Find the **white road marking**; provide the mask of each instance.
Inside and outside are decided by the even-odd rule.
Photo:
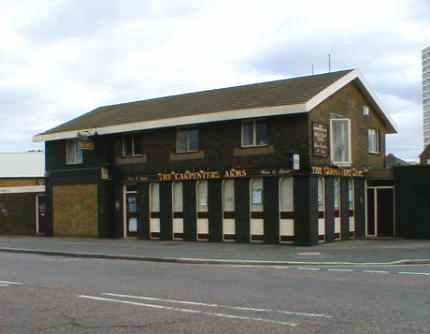
[[[398,274],[414,275],[417,275],[430,276],[430,273],[416,272],[398,272]]]
[[[382,270],[363,270],[363,272],[368,273],[383,274],[389,274],[390,272]]]
[[[325,314],[312,313],[302,312],[298,312],[282,310],[269,309],[265,308],[259,308],[236,306],[227,305],[219,304],[211,304],[200,302],[170,299],[165,299],[153,297],[128,295],[112,293],[102,293],[102,295],[114,297],[135,299],[162,302],[181,304],[188,305],[209,307],[218,308],[223,308],[235,310],[248,311],[257,312],[276,313],[308,317],[332,318],[332,316]]]
[[[314,271],[318,271],[322,270],[320,268],[310,267],[298,267],[298,270]]]
[[[109,298],[93,296],[84,295],[80,295],[79,298],[81,298],[99,301],[118,303],[139,306],[156,309],[163,310],[181,312],[185,313],[200,314],[204,315],[231,319],[246,320],[269,323],[277,325],[281,325],[285,326],[296,327],[299,323],[291,322],[279,321],[263,318],[240,316],[229,314],[212,312],[200,311],[202,310],[188,309],[175,307],[152,304],[142,303],[124,300]]]
[[[354,270],[350,269],[346,269],[338,268],[340,269],[334,268],[329,268],[328,271],[337,272],[351,272]]]
[[[22,285],[24,284],[20,282],[4,281],[0,281],[0,284],[11,285]]]

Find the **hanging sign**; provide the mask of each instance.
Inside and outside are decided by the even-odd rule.
[[[312,122],[313,144],[313,155],[317,157],[326,158],[328,157],[328,126],[324,124],[315,122],[313,124]]]

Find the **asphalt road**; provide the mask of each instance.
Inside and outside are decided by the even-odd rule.
[[[6,253],[0,253],[0,333],[263,333],[430,333],[430,266],[354,267],[248,267],[151,263],[115,260],[68,258]]]

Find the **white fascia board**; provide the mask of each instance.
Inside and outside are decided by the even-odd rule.
[[[336,81],[309,100],[307,102],[305,107],[307,112],[309,112],[321,103],[338,91],[357,78],[368,94],[373,103],[375,104],[378,110],[386,120],[393,127],[396,132],[398,131],[396,124],[388,114],[384,112],[382,105],[374,93],[372,92],[362,74],[357,70],[353,70],[341,78]]]
[[[25,193],[36,193],[45,192],[45,188],[44,184],[39,186],[28,186],[8,187],[0,187],[0,194],[6,194]]]
[[[385,109],[384,109],[383,105],[375,93],[371,90],[369,85],[368,85],[366,80],[362,74],[357,70],[358,76],[358,78],[375,104],[379,109],[382,114],[382,116],[386,118],[397,133],[398,131],[398,127],[396,123],[391,117],[389,114],[384,112]]]
[[[307,101],[306,106],[306,111],[310,111],[342,88],[358,77],[358,72],[355,70],[353,70],[324,89],[319,93]]]
[[[78,134],[87,131],[94,134],[103,135],[119,133],[142,130],[179,126],[198,124],[223,121],[261,117],[302,113],[306,112],[305,104],[295,104],[293,105],[287,105],[262,108],[252,108],[211,113],[170,118],[158,120],[137,122],[87,129],[83,129],[47,134],[35,135],[32,140],[36,142],[76,138]]]

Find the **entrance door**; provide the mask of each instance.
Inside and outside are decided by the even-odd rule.
[[[46,235],[48,233],[47,218],[47,200],[45,195],[36,195],[37,211],[37,224],[36,233],[38,234],[42,234]]]
[[[367,191],[367,213],[366,236],[392,237],[395,235],[394,226],[394,191],[392,187],[369,187]]]
[[[138,218],[137,207],[137,203],[136,186],[127,186],[125,195],[126,199],[126,232],[125,237],[136,237],[137,235]]]
[[[378,210],[377,214],[378,230],[378,236],[389,237],[394,236],[394,225],[393,194],[393,189],[385,188],[383,189],[378,189],[377,194],[377,206]]]

